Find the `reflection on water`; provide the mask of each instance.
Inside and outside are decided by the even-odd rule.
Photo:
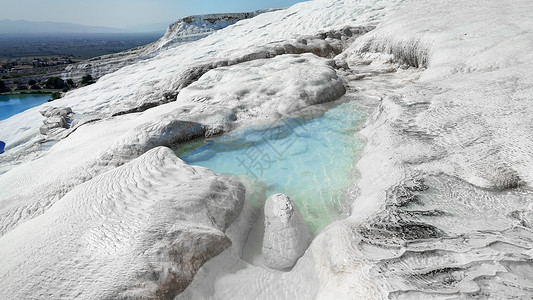
[[[212,169],[215,173],[238,175],[245,175],[250,178],[261,181],[268,189],[267,197],[275,193],[284,193],[291,197],[297,204],[311,231],[315,233],[340,217],[346,206],[347,190],[353,180],[353,165],[356,154],[363,148],[363,140],[356,134],[364,118],[357,110],[353,101],[336,106],[320,116],[310,119],[300,118],[284,120],[272,125],[238,130],[226,135],[208,141],[198,140],[182,146],[175,153],[189,164],[202,166]]]

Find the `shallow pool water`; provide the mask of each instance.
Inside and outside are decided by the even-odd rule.
[[[51,99],[50,94],[19,94],[15,95],[0,95],[0,120],[6,119],[14,115],[24,111],[28,109],[39,105],[45,103],[50,99]]]
[[[208,141],[202,140],[193,142],[176,149],[176,154],[189,164],[203,166],[222,174],[243,175],[260,182],[267,187],[267,196],[276,193],[284,193],[293,199],[302,213],[311,231],[315,233],[333,221],[340,218],[346,211],[349,188],[354,181],[353,166],[357,153],[363,148],[363,140],[357,133],[365,117],[358,110],[354,102],[348,102],[333,107],[319,117],[287,119],[271,125],[237,130],[225,135]]]

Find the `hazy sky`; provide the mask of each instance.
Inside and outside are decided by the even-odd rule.
[[[44,21],[67,22],[80,24],[121,28],[134,25],[174,21],[188,15],[223,12],[240,12],[251,11],[263,8],[280,7],[289,6],[303,0],[169,0],[0,0],[0,19],[24,19],[30,21]]]

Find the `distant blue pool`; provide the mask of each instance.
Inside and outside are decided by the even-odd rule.
[[[6,119],[14,115],[24,111],[30,108],[37,106],[46,102],[51,98],[49,94],[22,94],[20,95],[0,95],[0,120]]]
[[[354,181],[354,160],[363,147],[363,139],[357,134],[365,117],[360,114],[352,101],[334,107],[321,116],[310,119],[301,118],[286,120],[273,125],[235,131],[227,135],[216,138],[210,141],[197,141],[176,149],[176,154],[189,164],[207,167],[217,173],[237,175],[243,175],[261,182],[267,189],[266,196],[276,193],[285,193],[296,202],[311,230],[315,233],[342,215],[346,210],[347,191]]]

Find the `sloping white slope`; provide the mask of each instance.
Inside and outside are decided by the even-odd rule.
[[[403,1],[397,0],[370,1],[318,0],[298,4],[288,9],[262,14],[251,19],[245,20],[215,33],[204,39],[170,49],[152,59],[135,64],[103,77],[95,84],[68,93],[66,97],[55,102],[55,106],[70,106],[76,113],[108,116],[115,113],[137,108],[146,103],[159,103],[191,83],[191,73],[199,76],[209,69],[205,65],[226,65],[232,61],[249,60],[254,57],[246,57],[247,54],[264,52],[263,48],[270,43],[295,38],[302,35],[311,35],[334,28],[339,30],[345,26],[359,26],[374,25],[397,4]],[[31,143],[35,142],[41,121],[37,108],[14,117],[0,122],[0,138],[7,143],[6,150],[7,152],[32,137]]]
[[[205,37],[216,31],[236,23],[241,20],[253,17],[265,12],[277,10],[273,9],[271,10],[263,10],[246,13],[216,14],[191,16],[182,19],[170,25],[164,35],[159,40],[147,45],[116,53],[96,57],[79,63],[68,65],[62,73],[64,79],[73,79],[77,81],[81,80],[83,76],[89,74],[96,79],[115,71],[123,67],[155,56],[166,49],[177,45],[195,41]]]
[[[337,257],[333,269],[350,269],[350,261],[362,259],[366,261],[372,281],[383,287],[383,295],[392,299],[473,298],[530,298],[533,279],[533,244],[532,143],[533,55],[529,50],[533,45],[533,3],[529,1],[515,1],[510,5],[497,1],[471,1],[459,4],[455,1],[412,1],[354,44],[343,56],[354,63],[368,51],[394,55],[397,60],[413,66],[427,67],[417,82],[386,96],[364,132],[370,141],[358,165],[362,178],[358,184],[360,195],[354,203],[352,217],[331,227],[314,246],[322,249],[335,242],[326,237],[333,232],[348,231],[338,239],[358,250],[339,257],[338,249],[331,249],[329,255]]]
[[[170,149],[161,147],[151,150],[138,159],[75,188],[42,215],[21,225],[1,237],[0,248],[0,299],[100,299],[133,298],[142,299],[169,298],[184,289],[202,264],[232,244],[223,232],[238,214],[243,203],[245,190],[241,184],[226,177],[216,175],[206,168],[188,166],[173,154]]]
[[[421,14],[415,19],[410,11],[402,10],[357,44],[357,51],[381,51],[388,52],[405,61],[425,61],[428,68],[420,77],[420,84],[402,92],[402,97],[388,100],[383,104],[399,128],[408,127],[413,134],[426,136],[432,152],[422,154],[433,159],[418,157],[408,149],[396,155],[406,161],[424,163],[482,187],[491,188],[512,187],[522,182],[533,188],[533,161],[529,155],[529,149],[533,149],[531,114],[533,107],[529,101],[533,91],[530,78],[533,74],[533,52],[526,50],[533,47],[532,16],[533,6],[527,1],[518,1],[502,8],[497,2],[470,2],[463,7],[464,13],[452,12],[453,2],[444,1],[436,4],[423,2],[415,10]]]

